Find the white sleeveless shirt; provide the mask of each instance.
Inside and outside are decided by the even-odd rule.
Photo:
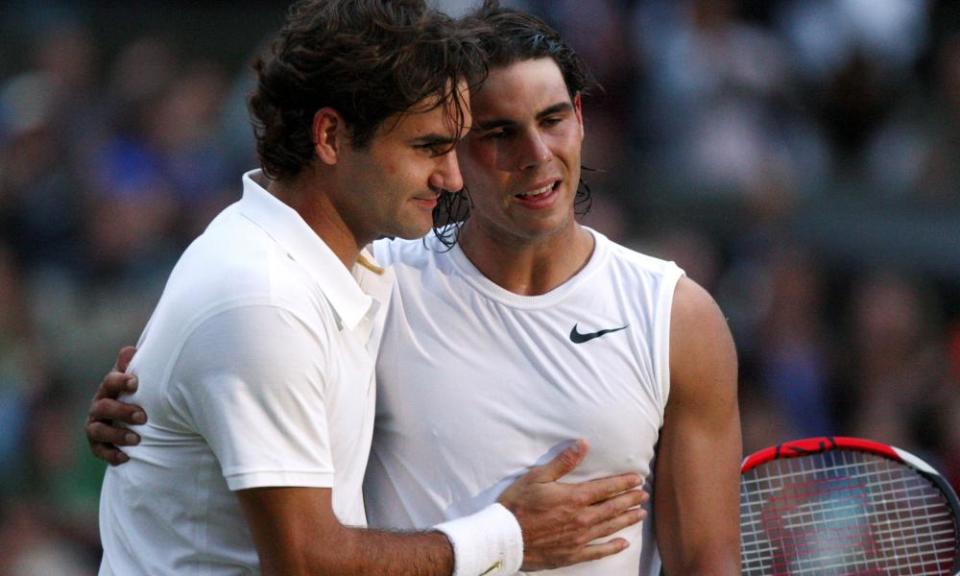
[[[457,246],[448,251],[432,237],[422,241],[378,241],[374,247],[376,260],[392,267],[397,279],[377,365],[378,403],[373,446],[364,488],[368,519],[372,526],[421,530],[451,518],[472,513],[495,501],[504,488],[534,464],[543,464],[574,439],[585,438],[591,447],[585,461],[564,480],[573,482],[633,471],[651,480],[652,463],[669,391],[669,326],[674,289],[683,272],[674,264],[634,252],[591,230],[597,242],[590,260],[578,274],[546,295],[522,296],[506,291],[482,275]],[[652,537],[652,515],[640,526],[629,527],[617,534],[631,542],[628,550],[608,558],[539,574],[614,576],[658,573],[661,564]]]

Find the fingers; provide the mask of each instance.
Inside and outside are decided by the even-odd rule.
[[[136,351],[136,348],[132,346],[127,346],[120,348],[114,368],[120,372],[125,372]]]
[[[115,399],[124,393],[132,393],[136,391],[138,383],[135,376],[124,374],[137,348],[130,346],[125,346],[119,352],[115,364],[111,371],[104,377],[95,395],[94,400],[98,400],[102,398],[110,398]]]
[[[95,457],[105,461],[114,466],[127,462],[129,458],[126,454],[114,446],[102,444],[91,444],[91,449]]]
[[[591,504],[602,502],[607,500],[619,494],[638,487],[643,484],[643,478],[639,475],[635,473],[629,473],[588,481],[579,484],[571,485],[571,490],[575,491],[578,497]]]
[[[145,412],[138,405],[130,404],[108,398],[102,398],[93,402],[90,408],[88,415],[90,420],[107,421],[116,421],[122,424],[133,425],[141,425],[145,423],[147,419]]]
[[[649,501],[649,496],[646,492],[639,490],[631,490],[620,494],[605,501],[592,505],[587,511],[587,517],[584,523],[586,525],[596,524],[617,516],[628,510],[639,507]]]
[[[525,550],[524,570],[531,571],[559,567],[602,558],[620,552],[629,546],[628,541],[620,537],[604,542],[597,542],[645,519],[647,515],[646,510],[639,508],[633,508],[622,513],[583,532],[572,532],[561,542],[543,545],[535,550]]]
[[[530,572],[561,567],[598,559],[618,553],[629,547],[629,543],[623,538],[616,538],[609,541],[581,546],[553,548],[541,550],[525,550],[525,556],[521,571]]]
[[[135,433],[124,428],[115,427],[103,422],[89,419],[85,426],[85,431],[91,450],[95,457],[106,461],[112,465],[119,465],[129,460],[128,456],[117,447],[135,445],[140,442],[140,437]]]
[[[585,440],[580,439],[575,441],[572,445],[566,448],[546,464],[533,468],[524,476],[529,480],[535,482],[550,482],[555,481],[569,473],[579,465],[585,457],[588,450],[587,444]]]
[[[592,505],[580,511],[568,521],[565,528],[539,540],[537,544],[542,546],[563,547],[579,546],[610,535],[626,527],[643,521],[648,513],[641,506],[649,502],[649,494],[639,490],[632,490],[600,503]]]
[[[112,371],[105,375],[95,395],[94,400],[99,400],[105,398],[116,399],[123,394],[131,394],[137,390],[138,385],[138,381],[136,377],[113,369]]]
[[[647,514],[646,510],[642,508],[632,508],[594,526],[583,534],[582,541],[584,544],[604,538],[616,533],[625,528],[641,522],[646,518]]]
[[[583,547],[571,554],[569,563],[577,563],[594,560],[615,554],[627,548],[629,544],[624,538],[615,538],[610,541],[596,544],[591,544]]]
[[[140,441],[139,435],[129,429],[112,426],[103,422],[95,421],[91,421],[86,424],[85,430],[87,438],[90,443],[92,448],[96,445],[130,446],[137,445]]]
[[[139,406],[126,404],[118,401],[119,395],[136,392],[138,384],[136,377],[124,373],[127,369],[136,351],[135,347],[127,346],[119,351],[114,367],[102,380],[93,399],[85,426],[85,432],[92,454],[114,466],[128,461],[129,457],[120,450],[117,446],[131,446],[140,443],[140,437],[135,433],[125,428],[112,425],[114,421],[124,424],[144,424],[147,419],[145,412]]]

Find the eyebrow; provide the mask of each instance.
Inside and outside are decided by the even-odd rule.
[[[426,146],[455,146],[459,139],[454,136],[450,136],[438,134],[428,134],[410,140],[411,145]]]
[[[483,130],[490,130],[506,126],[516,125],[515,121],[504,118],[495,118],[487,120],[477,120],[475,117],[474,121],[476,126]],[[569,102],[562,102],[552,105],[537,113],[536,118],[539,120],[546,117],[559,113],[573,110],[573,105]]]

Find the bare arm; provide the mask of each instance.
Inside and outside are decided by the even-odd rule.
[[[439,533],[398,533],[350,528],[339,524],[332,513],[329,490],[301,488],[260,488],[236,492],[251,526],[266,575],[274,568],[281,574],[298,574],[295,569],[309,562],[317,574],[402,574],[408,565],[412,574],[449,574],[453,556],[447,537]],[[637,475],[629,474],[577,484],[568,484],[557,481],[575,468],[585,456],[588,447],[580,440],[548,463],[532,469],[503,492],[499,502],[514,514],[520,524],[524,539],[524,570],[533,570],[556,567],[597,559],[623,550],[627,543],[619,538],[600,544],[589,544],[644,519],[645,512],[638,507],[649,498],[637,488],[643,481]],[[116,365],[103,379],[92,402],[85,431],[94,455],[113,464],[122,464],[127,459],[117,446],[136,444],[140,439],[120,425],[145,423],[146,416],[140,407],[119,401],[119,395],[135,391],[135,380],[123,373],[135,350],[130,346],[120,351]]]
[[[669,575],[739,575],[739,465],[742,453],[737,397],[737,363],[733,341],[723,316],[711,297],[693,281],[682,278],[676,289],[671,323],[670,354],[671,387],[660,441],[654,495],[655,525],[665,571]]]
[[[393,532],[346,527],[339,523],[332,511],[331,490],[307,488],[259,488],[236,492],[252,532],[264,575],[317,575],[322,574],[380,576],[447,575],[452,573],[454,562],[453,550],[446,536],[438,532]],[[524,570],[533,570],[562,566],[596,559],[621,551],[627,544],[621,538],[602,544],[587,544],[592,540],[605,537],[643,519],[644,513],[638,506],[646,500],[646,494],[633,489],[643,479],[630,474],[578,484],[564,484],[555,482],[581,462],[587,447],[579,442],[545,465],[534,468],[505,490],[500,502],[514,513],[520,523],[524,541]],[[505,574],[502,570],[492,569],[490,575]]]
[[[334,575],[403,576],[450,575],[453,569],[453,551],[446,537],[438,532],[410,533],[395,533],[347,527],[340,524],[332,512],[331,489],[293,488],[260,488],[236,492],[252,532],[264,576]]]

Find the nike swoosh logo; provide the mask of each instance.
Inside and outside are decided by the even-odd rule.
[[[576,344],[580,344],[600,337],[610,333],[623,330],[629,327],[629,324],[618,328],[606,329],[595,332],[587,333],[580,333],[578,330],[578,324],[575,324],[570,333],[569,337],[572,342]]]

